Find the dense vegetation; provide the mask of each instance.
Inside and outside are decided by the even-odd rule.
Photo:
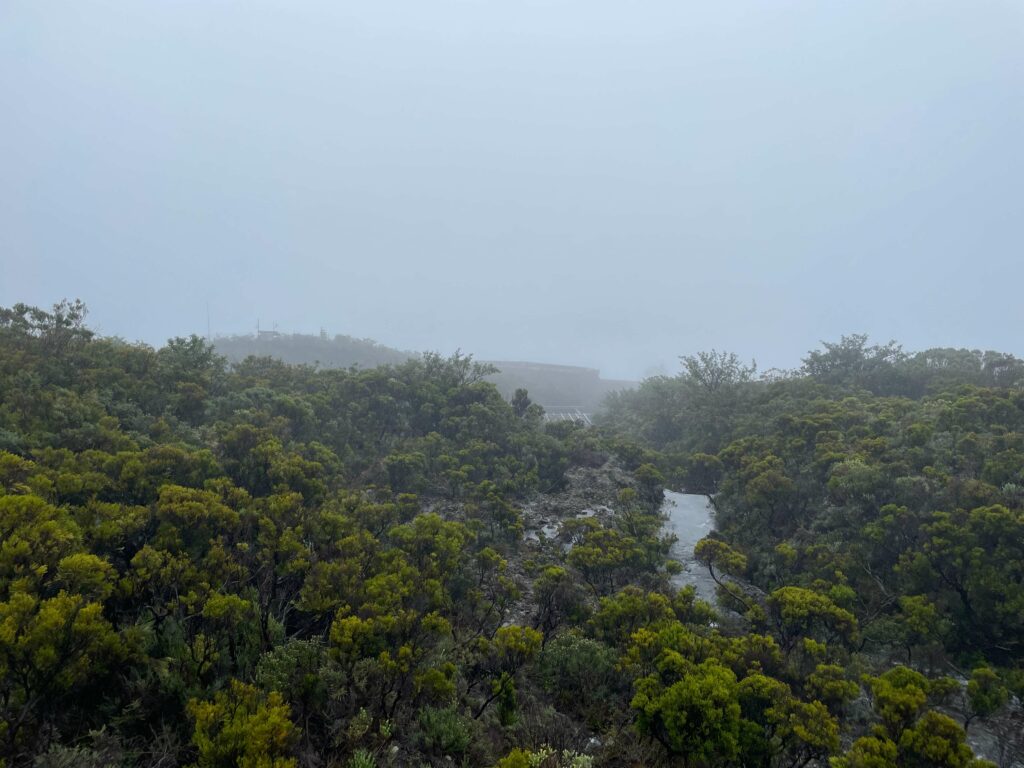
[[[994,719],[1021,693],[1022,541],[1022,366],[1012,358],[941,352],[920,360],[851,340],[812,357],[801,374],[764,382],[727,355],[696,358],[680,378],[655,380],[611,402],[606,431],[547,424],[523,392],[507,403],[470,358],[432,355],[370,370],[322,370],[251,357],[230,366],[200,338],[175,339],[159,350],[91,334],[81,305],[64,303],[47,312],[22,305],[0,310],[0,764],[8,766],[361,766],[455,764],[490,766],[811,766],[976,766],[961,725],[939,710],[962,698],[962,721]],[[722,610],[669,583],[675,571],[658,512],[665,478],[715,495],[720,535],[702,543],[699,554],[722,583]],[[537,534],[531,510],[539,503],[564,510],[557,535]],[[571,507],[573,493],[607,504],[596,513]],[[965,688],[945,673],[953,663],[970,679]]]
[[[914,688],[918,703],[891,723],[877,682],[868,677],[868,691],[886,730],[858,740],[842,765],[947,765],[942,760],[923,763],[902,752],[910,730],[925,722],[929,732],[955,732],[952,722],[917,719],[930,691],[953,686],[944,673],[969,680],[957,709],[967,725],[1024,693],[1024,362],[1009,355],[942,348],[910,355],[895,344],[869,346],[864,336],[850,336],[809,354],[801,371],[760,377],[733,355],[708,353],[684,359],[680,376],[646,381],[639,391],[611,398],[605,424],[660,451],[662,464],[675,482],[713,496],[718,533],[699,544],[697,555],[721,578],[723,602],[744,616],[749,627],[773,633],[785,653],[803,655],[808,668],[897,668],[885,673]],[[1024,760],[1024,736],[1019,718],[1003,744],[1006,759]]]

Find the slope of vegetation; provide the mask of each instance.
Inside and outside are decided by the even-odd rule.
[[[965,696],[972,720],[993,716],[1019,693],[1021,568],[1017,425],[1022,394],[1006,384],[1017,362],[1005,359],[994,380],[906,395],[874,394],[859,381],[821,382],[813,374],[765,384],[717,360],[678,380],[655,381],[611,404],[615,433],[548,424],[523,395],[509,405],[470,358],[431,356],[370,370],[320,370],[252,357],[230,366],[199,338],[174,339],[158,350],[92,335],[81,305],[64,303],[47,312],[22,305],[0,310],[0,764],[7,766],[383,766],[387,765],[610,766],[973,766],[963,727],[944,713],[952,697]],[[716,494],[721,537],[703,543],[700,554],[724,585],[721,613],[668,583],[674,571],[658,512],[665,474]],[[533,504],[554,505],[577,490],[602,501],[600,515],[566,508],[556,536],[523,537]],[[966,690],[943,673],[953,661],[971,676]]]

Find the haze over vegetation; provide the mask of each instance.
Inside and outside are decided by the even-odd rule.
[[[0,251],[3,255],[0,302],[49,305],[66,297],[82,297],[101,331],[158,345],[171,336],[205,332],[207,302],[215,333],[252,333],[259,317],[266,329],[369,337],[398,349],[468,351],[483,359],[526,360],[593,366],[612,378],[638,379],[653,370],[676,371],[675,356],[717,347],[758,359],[761,367],[793,367],[816,342],[856,331],[918,349],[947,346],[1017,351],[1024,314],[1018,295],[1024,178],[1024,12],[1018,2],[690,3],[659,0],[628,7],[612,0],[350,3],[101,2],[60,4],[16,1],[0,3],[0,93],[8,107],[0,124]]]

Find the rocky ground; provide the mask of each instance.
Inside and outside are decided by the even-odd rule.
[[[573,517],[596,515],[600,517],[610,515],[619,493],[622,489],[635,486],[633,477],[614,461],[610,460],[598,468],[574,467],[566,473],[567,485],[561,492],[542,495],[523,507],[524,539],[528,542],[538,542],[542,536],[548,539],[554,539],[562,522]]]

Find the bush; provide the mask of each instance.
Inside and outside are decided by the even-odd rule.
[[[419,720],[422,744],[425,750],[437,754],[458,756],[464,754],[471,743],[471,729],[469,724],[459,713],[455,707],[440,708],[426,707],[420,711]]]
[[[587,638],[575,633],[566,633],[549,642],[539,657],[537,669],[540,684],[545,691],[553,696],[558,707],[582,715],[592,727],[599,727],[604,724],[614,705],[619,678],[615,668],[617,655],[613,649],[598,641]]]

